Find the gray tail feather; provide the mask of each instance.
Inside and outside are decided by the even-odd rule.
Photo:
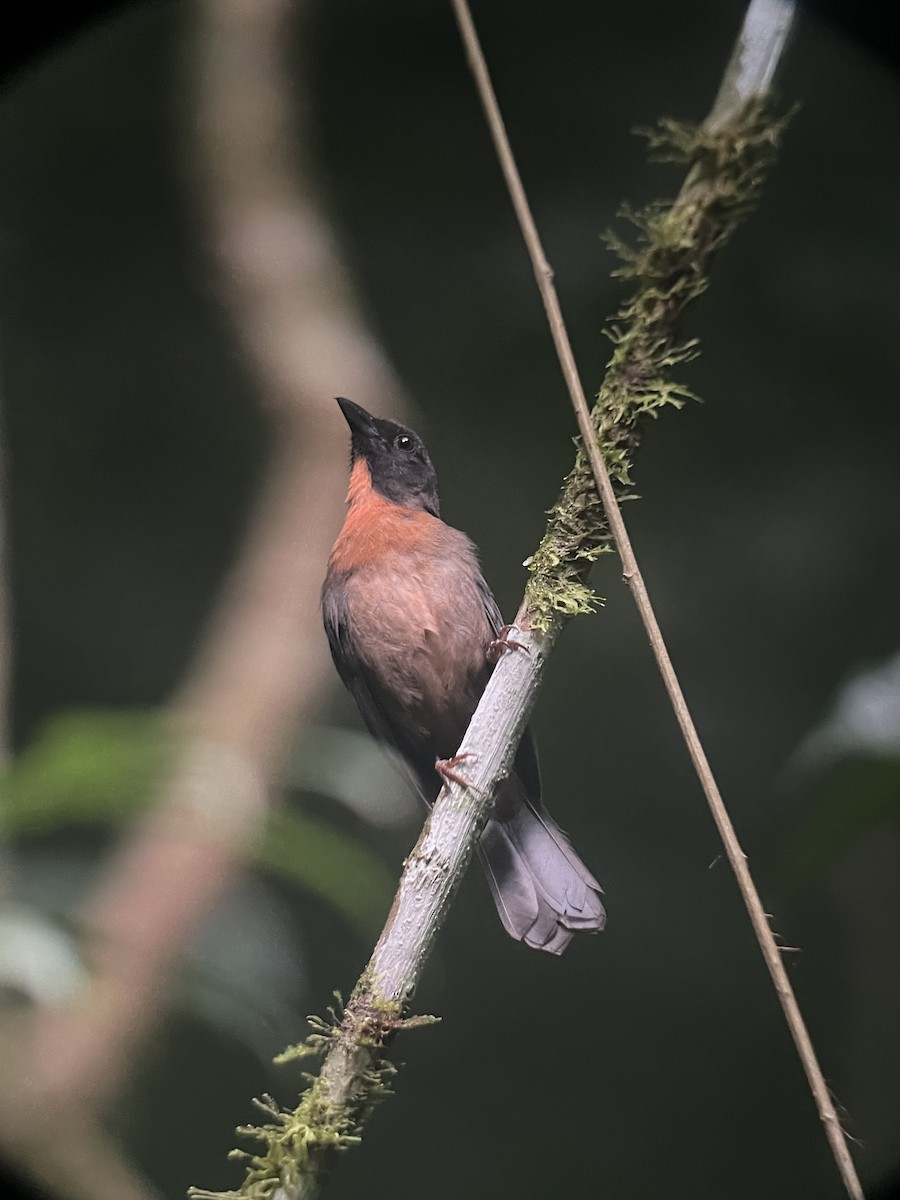
[[[488,823],[481,838],[479,852],[501,921],[510,935],[531,947],[560,955],[576,931],[602,931],[606,917],[600,898],[602,889],[575,852],[565,835],[544,809],[533,806],[514,776],[506,787],[517,792],[515,805],[501,804],[509,815],[495,816]]]

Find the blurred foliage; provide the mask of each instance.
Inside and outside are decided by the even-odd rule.
[[[339,727],[312,724],[302,729],[283,773],[284,783],[305,793],[315,793],[332,798],[372,825],[382,828],[405,823],[421,813],[419,794],[399,762],[393,760],[386,748],[375,743],[369,733]]]
[[[94,710],[77,710],[52,717],[0,778],[0,832],[11,838],[23,838],[78,825],[117,823],[136,814],[148,803],[173,754],[173,739],[159,713]],[[289,809],[277,809],[272,815],[257,855],[259,865],[327,901],[365,940],[377,933],[395,886],[391,875],[375,855],[346,833],[318,819]]]
[[[132,815],[146,800],[169,758],[171,740],[158,714],[99,710],[80,710],[57,714],[49,720],[0,777],[0,830],[8,837],[50,832],[64,825],[116,820]]]
[[[39,1003],[65,1003],[71,1000],[86,980],[87,971],[72,936],[55,921],[27,905],[7,902],[0,905],[0,1001],[5,1006],[12,994],[19,994]]]
[[[380,931],[396,885],[395,877],[360,843],[321,821],[305,816],[281,810],[276,812],[269,823],[259,857],[261,865],[314,892],[326,901],[370,942]]]
[[[790,842],[782,858],[781,873],[787,884],[794,888],[808,887],[818,882],[867,834],[887,820],[900,817],[900,758],[855,756],[830,765],[821,772],[813,787],[807,789],[807,814],[801,830]]]

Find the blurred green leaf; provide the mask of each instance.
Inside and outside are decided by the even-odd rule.
[[[885,820],[900,814],[900,759],[893,757],[855,757],[844,759],[828,767],[811,793],[810,811],[803,828],[790,844],[783,857],[782,873],[795,886],[805,886],[822,877],[860,838]]]
[[[322,821],[286,810],[275,812],[269,823],[259,855],[260,864],[270,871],[300,883],[326,901],[368,940],[380,931],[397,882],[384,865],[359,843]]]
[[[160,714],[144,711],[128,712],[96,710],[78,710],[61,714],[49,720],[33,743],[27,747],[0,778],[0,829],[8,836],[47,832],[65,824],[111,820],[131,814],[144,802],[163,767],[172,743]]]
[[[54,717],[0,779],[0,830],[8,837],[38,834],[73,825],[115,822],[141,810],[172,753],[173,740],[159,713],[78,710]],[[378,930],[395,885],[390,874],[380,862],[349,835],[311,817],[284,810],[273,814],[257,858],[261,866],[302,886],[327,902],[367,939]]]
[[[337,800],[370,824],[385,826],[401,824],[421,809],[418,796],[402,766],[392,761],[384,747],[366,733],[331,726],[309,725],[301,733],[285,770],[284,780],[301,790],[322,795]]]

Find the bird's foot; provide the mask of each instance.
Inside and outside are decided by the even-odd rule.
[[[464,752],[453,756],[447,759],[435,759],[435,770],[445,783],[453,782],[465,788],[471,787],[470,782],[454,770],[457,764],[473,756],[468,752]]]
[[[501,628],[496,638],[489,643],[487,649],[487,659],[492,664],[496,664],[504,653],[510,650],[523,650],[527,651],[528,647],[523,643],[511,639],[509,635],[516,627],[509,623]]]

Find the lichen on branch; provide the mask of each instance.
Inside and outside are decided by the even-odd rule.
[[[653,203],[638,211],[625,208],[621,213],[637,230],[632,242],[610,232],[605,239],[622,263],[612,274],[637,285],[604,331],[615,347],[591,415],[599,447],[621,500],[629,496],[632,466],[643,420],[695,397],[675,376],[675,369],[698,353],[696,340],[678,340],[677,324],[688,305],[706,290],[712,260],[757,201],[788,116],[775,116],[770,101],[754,98],[728,123],[714,130],[663,118],[655,129],[638,131],[648,139],[651,160],[684,163],[689,167],[686,181],[675,201]],[[547,530],[535,554],[526,563],[531,573],[525,596],[533,627],[543,633],[563,618],[592,610],[598,600],[586,582],[590,564],[611,547],[609,528],[584,450],[577,441],[576,460],[550,513]]]

